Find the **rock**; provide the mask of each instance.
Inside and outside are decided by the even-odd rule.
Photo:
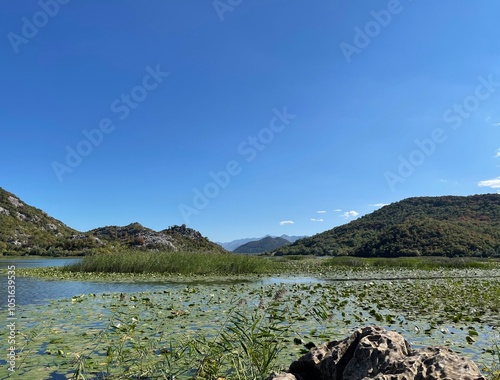
[[[459,356],[446,347],[429,347],[417,350],[413,350],[408,342],[397,332],[389,331],[377,326],[369,326],[357,330],[349,337],[341,341],[334,341],[320,345],[291,364],[288,373],[272,374],[268,380],[405,380],[485,380],[474,362]]]
[[[201,233],[193,229],[189,228],[184,224],[180,226],[176,225],[175,225],[165,230],[161,231],[163,233],[174,236],[177,235],[192,239],[205,239],[201,234]]]
[[[16,207],[21,207],[25,205],[20,201],[20,200],[15,197],[11,196],[8,196],[8,200]]]
[[[297,379],[293,374],[287,373],[272,373],[268,379],[268,380],[272,379],[283,380],[297,380]]]

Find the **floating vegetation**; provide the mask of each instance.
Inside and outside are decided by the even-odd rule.
[[[345,337],[356,327],[374,323],[400,332],[416,346],[445,345],[462,354],[472,358],[493,374],[500,362],[497,345],[500,322],[500,279],[498,270],[469,269],[421,270],[394,268],[361,271],[357,268],[337,268],[330,271],[319,282],[267,284],[261,281],[217,283],[196,281],[152,292],[91,294],[76,295],[70,299],[53,301],[49,305],[20,307],[19,338],[18,367],[12,378],[28,378],[47,379],[63,376],[82,379],[174,378],[179,379],[260,379],[267,373],[281,368],[316,344]],[[325,260],[318,260],[321,268]]]
[[[471,357],[486,369],[491,378],[497,380],[500,369],[500,356],[498,348],[500,323],[500,267],[498,261],[436,258],[365,259],[346,257],[333,258],[261,257],[197,254],[142,254],[140,260],[127,256],[121,265],[113,254],[103,259],[90,257],[77,266],[58,268],[17,269],[20,275],[34,275],[59,280],[64,287],[64,280],[87,280],[105,282],[155,282],[155,292],[78,294],[68,299],[53,301],[48,305],[19,306],[19,336],[16,372],[10,377],[46,379],[65,378],[86,379],[172,378],[181,379],[260,379],[273,370],[280,369],[315,345],[327,340],[344,338],[356,327],[374,323],[400,332],[416,346],[445,345],[462,354]],[[310,277],[311,281],[298,282],[297,273]],[[0,340],[6,339],[5,332],[0,332]]]

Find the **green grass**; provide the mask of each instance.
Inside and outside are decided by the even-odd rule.
[[[385,271],[391,278],[397,275],[402,278],[415,277],[414,271],[420,271],[419,276],[426,276],[425,271],[434,276],[444,269],[449,276],[452,271],[487,270],[500,269],[500,261],[491,259],[426,257],[410,258],[361,258],[346,256],[326,258],[320,258],[312,256],[284,256],[274,257],[230,254],[178,252],[174,253],[123,251],[122,253],[102,254],[84,257],[81,262],[63,267],[19,268],[17,273],[21,276],[32,276],[56,279],[115,281],[146,281],[175,280],[184,281],[188,278],[213,278],[219,281],[221,277],[229,279],[266,275],[323,276],[343,277],[345,273],[357,272],[361,276],[369,276],[374,272],[379,276]]]
[[[121,253],[103,254],[84,257],[81,262],[64,267],[62,271],[76,273],[96,273],[149,274],[210,275],[220,275],[227,276],[251,274],[304,273],[312,273],[319,272],[328,273],[328,269],[336,269],[348,268],[356,270],[405,269],[416,270],[463,269],[491,269],[500,268],[500,261],[488,259],[455,258],[437,257],[372,258],[340,257],[326,258],[306,257],[302,256],[266,257],[247,255],[208,253],[189,253],[185,252],[165,253],[126,251]]]
[[[500,342],[496,342],[492,348],[486,351],[489,353],[493,355],[493,362],[491,366],[484,369],[487,374],[491,380],[500,380]]]
[[[121,273],[165,273],[189,275],[197,274],[218,275],[262,274],[271,272],[277,266],[270,260],[260,257],[241,255],[233,255],[214,253],[189,253],[179,252],[173,253],[127,252],[89,256],[83,258],[81,262],[64,267],[63,271],[80,272]]]
[[[465,258],[431,257],[411,257],[389,258],[363,258],[344,256],[327,259],[321,264],[326,267],[346,267],[362,269],[372,269],[395,268],[428,270],[447,269],[494,269],[500,267],[500,261],[491,259]]]

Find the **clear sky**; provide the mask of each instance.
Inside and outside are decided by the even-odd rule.
[[[80,231],[107,225],[125,225],[136,221],[157,231],[183,222],[216,242],[268,234],[310,235],[338,226],[386,204],[412,196],[465,195],[500,191],[500,3],[494,0],[391,1],[303,0],[160,0],[136,1],[124,0],[10,0],[0,4],[0,126],[0,186]]]

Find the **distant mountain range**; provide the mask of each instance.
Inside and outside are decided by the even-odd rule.
[[[364,257],[432,256],[500,256],[500,193],[468,196],[414,197],[391,204],[351,222],[305,239],[298,240],[293,244],[274,250],[273,255],[309,254],[314,255],[348,255]]]
[[[28,205],[13,194],[0,188],[0,255],[24,254],[57,256],[68,255],[80,255],[111,252],[126,249],[164,251],[228,252],[223,248],[204,237],[198,232],[185,226],[174,226],[158,232],[145,227],[138,223],[133,223],[123,227],[115,226],[102,227],[86,232],[81,232],[71,228],[60,221],[47,215],[44,211]]]
[[[267,252],[291,244],[291,242],[281,237],[274,237],[268,236],[260,240],[252,241],[244,244],[238,247],[233,251],[234,253],[257,254]]]
[[[126,226],[107,226],[84,232],[78,231],[51,217],[41,210],[28,205],[16,196],[0,188],[0,255],[20,255],[24,254],[53,256],[90,254],[114,252],[126,249],[157,251],[224,252],[231,250],[248,253],[268,252],[273,255],[348,255],[364,257],[433,256],[465,256],[500,257],[500,194],[488,194],[468,196],[419,197],[409,198],[384,207],[349,223],[310,237],[289,236],[242,239],[219,245],[210,241],[198,232],[183,225],[170,227],[161,231],[155,231],[135,222]]]
[[[228,242],[222,243],[217,243],[225,249],[229,251],[233,251],[239,247],[247,243],[261,240],[267,237],[275,237],[277,236],[273,236],[267,235],[263,237],[247,238],[245,238],[239,239]],[[279,237],[288,241],[292,243],[298,240],[299,239],[306,237],[307,236],[291,236],[284,234],[280,236]]]

